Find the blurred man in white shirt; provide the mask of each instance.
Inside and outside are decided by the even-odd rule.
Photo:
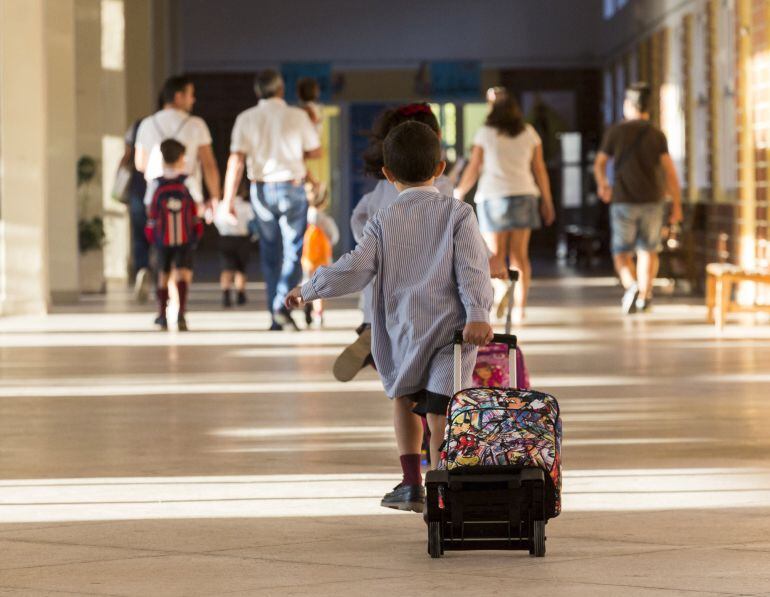
[[[259,230],[261,265],[267,288],[267,305],[272,317],[271,330],[281,330],[287,325],[299,329],[284,304],[284,300],[289,291],[299,283],[302,277],[301,258],[306,227],[308,206],[303,183],[307,173],[304,160],[321,157],[320,140],[316,129],[305,111],[287,105],[284,100],[285,86],[281,75],[273,70],[266,70],[256,75],[255,91],[260,100],[257,105],[241,113],[236,120],[232,133],[230,153],[225,180],[224,202],[231,207],[245,167],[251,184],[251,200],[256,213]]]

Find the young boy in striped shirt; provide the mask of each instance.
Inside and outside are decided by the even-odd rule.
[[[372,325],[372,355],[388,396],[397,401],[396,418],[410,411],[426,416],[431,433],[431,461],[435,467],[443,439],[447,406],[453,390],[453,332],[461,328],[467,344],[463,348],[463,386],[470,386],[478,346],[486,345],[494,335],[488,319],[493,297],[487,253],[472,207],[440,193],[432,184],[445,168],[437,135],[426,124],[410,121],[393,128],[384,141],[384,175],[400,192],[396,202],[376,214],[369,222],[357,247],[331,266],[322,268],[304,285],[293,290],[286,299],[287,308],[294,308],[312,300],[340,296],[359,291],[374,279]],[[419,442],[410,453],[399,430],[403,428],[396,419],[395,428],[401,454],[413,455],[416,461],[401,483],[383,498],[382,506],[422,512],[424,495],[419,467]]]

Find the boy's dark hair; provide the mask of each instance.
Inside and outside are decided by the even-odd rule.
[[[383,156],[384,164],[399,182],[410,184],[423,182],[433,177],[438,166],[441,161],[441,146],[439,138],[435,131],[427,125],[420,122],[410,121],[401,124],[394,128],[387,136],[383,144]]]
[[[265,69],[256,75],[254,83],[254,89],[258,98],[263,99],[268,99],[276,96],[284,86],[284,82],[280,73],[273,69]]]
[[[320,95],[320,85],[316,79],[309,77],[304,77],[297,80],[296,90],[298,98],[303,102],[317,101]]]
[[[193,84],[192,80],[186,76],[171,76],[165,81],[160,94],[163,104],[173,103],[175,99],[176,94],[180,92],[184,92],[187,86]]]
[[[514,96],[504,90],[495,94],[495,99],[490,112],[486,118],[485,125],[494,128],[500,133],[513,137],[517,136],[525,129],[525,122],[518,102]]]
[[[651,103],[651,97],[652,93],[649,84],[645,82],[636,82],[627,88],[625,95],[625,99],[630,102],[637,111],[643,114],[649,112]]]
[[[170,165],[175,164],[185,153],[186,149],[184,145],[175,139],[166,139],[160,143],[160,150],[165,164]]]
[[[440,126],[438,120],[428,104],[424,103],[413,103],[389,109],[379,115],[375,121],[369,135],[369,145],[363,154],[364,166],[364,173],[380,179],[384,179],[382,168],[384,164],[383,157],[383,142],[392,129],[403,123],[411,121],[419,122],[428,126],[436,135],[440,135]]]

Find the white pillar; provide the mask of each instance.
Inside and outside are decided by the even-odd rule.
[[[2,165],[0,184],[0,313],[43,313],[49,308],[52,299],[73,300],[78,296],[78,266],[75,179],[74,126],[74,23],[73,0],[0,0],[0,158]]]
[[[75,141],[76,130],[75,113],[76,92],[75,87],[75,23],[74,0],[45,0],[47,107],[47,148],[48,152],[47,197],[50,292],[54,303],[77,301],[80,292],[78,271],[79,261],[77,221],[76,164],[77,160]]]
[[[0,174],[0,313],[44,312],[49,301],[47,250],[46,178],[47,174],[45,57],[44,44],[44,0],[0,0],[0,159],[3,165]]]

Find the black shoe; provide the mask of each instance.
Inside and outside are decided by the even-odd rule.
[[[168,325],[167,318],[164,316],[158,316],[154,321],[155,324],[159,327],[161,331],[165,331],[168,330]]]
[[[313,321],[313,307],[312,303],[308,303],[304,306],[305,320],[308,327],[312,325]]]
[[[178,331],[183,332],[188,331],[186,320],[184,315],[179,315],[178,319],[177,320],[177,327]]]
[[[222,306],[225,308],[230,308],[232,305],[231,294],[229,290],[225,290],[223,291],[222,300]]]
[[[423,485],[407,485],[399,484],[390,492],[385,495],[381,502],[381,506],[404,511],[423,512],[425,499],[425,491]]]
[[[274,320],[276,322],[283,328],[287,325],[291,327],[296,331],[300,331],[299,327],[292,317],[289,311],[286,307],[282,307],[273,314]]]
[[[636,312],[636,303],[639,296],[639,290],[637,284],[635,283],[627,289],[624,294],[622,300],[622,309],[625,314],[632,314]]]
[[[274,320],[271,323],[270,328],[269,326],[268,331],[283,331],[283,326]]]
[[[237,296],[237,305],[242,306],[246,304],[247,302],[247,297],[245,292],[243,291],[238,291]]]
[[[371,356],[371,328],[367,327],[362,331],[357,339],[342,352],[333,365],[333,375],[339,381],[346,382],[351,380],[356,376],[359,371],[367,365],[368,360]]]

